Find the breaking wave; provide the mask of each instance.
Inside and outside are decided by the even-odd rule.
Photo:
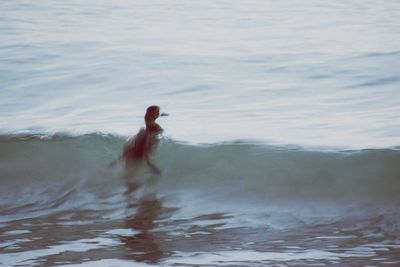
[[[200,145],[185,144],[168,139],[163,139],[153,160],[163,172],[155,184],[155,190],[165,195],[177,193],[201,200],[212,205],[255,203],[277,203],[305,201],[332,203],[340,203],[361,202],[396,206],[400,201],[400,151],[396,149],[345,151],[320,151],[281,146],[271,146],[247,142],[237,142]],[[53,212],[67,209],[83,209],[112,210],[116,212],[123,206],[126,182],[123,178],[124,167],[122,163],[116,166],[110,163],[119,158],[125,137],[100,134],[91,134],[79,136],[57,135],[52,136],[36,135],[0,135],[0,191],[2,198],[0,206],[0,216],[13,216],[17,214]],[[152,176],[148,172],[142,175]]]

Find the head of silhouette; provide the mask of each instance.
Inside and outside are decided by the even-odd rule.
[[[162,131],[162,129],[155,121],[160,115],[160,109],[159,106],[154,105],[149,107],[148,107],[146,111],[145,118],[144,116],[146,126],[146,130],[153,132],[158,132]],[[161,114],[161,115],[165,115],[163,114]]]
[[[159,116],[160,114],[160,108],[157,106],[154,105],[147,108],[145,116],[145,120],[146,124],[154,122]]]

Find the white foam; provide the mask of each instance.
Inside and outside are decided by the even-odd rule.
[[[94,249],[101,248],[118,245],[120,243],[115,240],[107,238],[97,237],[98,238],[86,239],[82,239],[74,241],[69,241],[58,245],[50,246],[47,248],[27,251],[15,253],[5,253],[0,256],[0,264],[11,266],[19,264],[27,264],[25,265],[33,264],[37,258],[53,255],[69,251],[72,252],[83,252],[88,251]]]
[[[356,257],[368,257],[376,255],[374,251],[364,247],[357,247],[345,253],[338,253],[314,249],[310,250],[289,252],[263,252],[243,250],[226,251],[222,251],[214,253],[177,253],[179,256],[171,258],[165,261],[168,264],[174,264],[213,265],[211,264],[226,265],[235,264],[243,262],[255,262],[274,261],[283,262],[301,260],[340,260],[341,258]]]
[[[13,231],[8,231],[3,234],[5,235],[17,235],[31,233],[31,231],[27,230],[11,230]]]

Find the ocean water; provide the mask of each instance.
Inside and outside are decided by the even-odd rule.
[[[140,0],[37,1],[1,0],[0,6],[0,266],[400,266],[400,47],[400,2],[396,0],[297,1],[283,0],[214,1]],[[161,175],[154,174],[145,166],[127,166],[118,160],[125,141],[142,127],[145,109],[154,103],[170,115],[157,120],[166,131],[152,160],[161,170]]]

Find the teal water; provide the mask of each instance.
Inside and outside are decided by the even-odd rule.
[[[2,198],[0,205],[0,264],[7,266],[130,266],[199,266],[301,266],[317,264],[323,266],[357,266],[361,265],[396,266],[400,263],[400,254],[399,173],[400,151],[395,149],[338,151],[317,151],[285,146],[269,146],[242,142],[207,145],[191,145],[163,139],[152,160],[161,170],[161,174],[154,174],[145,166],[125,166],[123,162],[109,164],[120,156],[125,139],[117,136],[96,134],[79,136],[0,136],[0,194]]]

